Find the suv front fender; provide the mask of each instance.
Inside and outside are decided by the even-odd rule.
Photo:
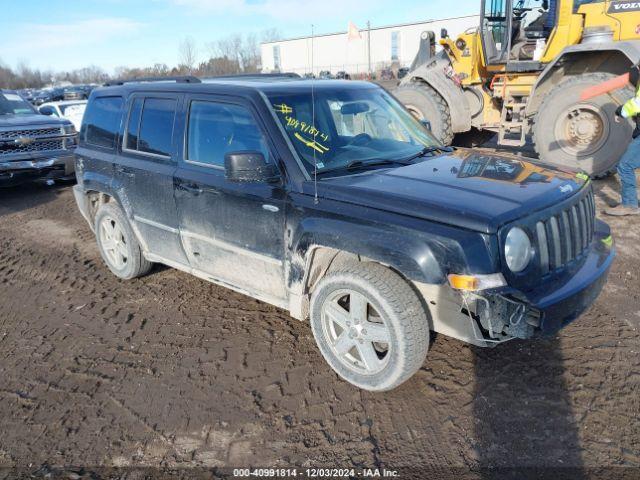
[[[444,284],[447,280],[447,274],[451,272],[464,273],[472,271],[476,273],[494,273],[496,266],[488,252],[486,241],[479,233],[466,231],[442,225],[429,223],[429,230],[413,230],[405,227],[389,224],[358,222],[333,218],[308,218],[301,221],[292,233],[289,248],[289,266],[287,274],[287,283],[290,291],[300,294],[304,293],[311,265],[313,251],[320,247],[329,248],[339,252],[345,252],[360,258],[374,261],[389,266],[411,281],[429,284]]]

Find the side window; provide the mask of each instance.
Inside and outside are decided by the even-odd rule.
[[[119,129],[123,102],[122,97],[97,97],[89,104],[84,118],[83,125],[84,131],[82,137],[89,144],[112,149],[115,147],[117,133]]]
[[[173,99],[151,98],[136,98],[132,105],[128,120],[125,144],[126,149],[167,157],[171,156],[174,123],[177,101]]]
[[[129,114],[129,118],[127,126],[127,134],[125,144],[125,148],[131,150],[138,150],[138,136],[143,103],[144,99],[142,98],[136,98],[132,106]]]
[[[262,152],[266,159],[269,159],[268,149],[264,136],[249,110],[242,106],[204,101],[192,101],[190,107],[188,123],[188,131],[186,160],[214,166],[224,166],[224,158],[227,153],[242,151],[257,151]]]

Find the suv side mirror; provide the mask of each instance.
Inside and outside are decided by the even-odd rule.
[[[240,151],[238,152],[232,152],[225,155],[225,176],[227,180],[238,183],[243,182],[274,182],[279,178],[278,171],[274,164],[267,162],[264,156],[261,152],[253,151]]]

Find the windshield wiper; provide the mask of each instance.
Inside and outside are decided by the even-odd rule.
[[[317,173],[322,174],[339,171],[347,171],[359,169],[364,168],[371,166],[398,165],[409,165],[410,162],[403,160],[380,159],[376,160],[366,161],[359,160],[353,161],[345,165],[338,167],[327,169],[322,170]]]
[[[437,146],[427,146],[415,154],[401,160],[404,162],[410,162],[417,159],[436,152],[449,153],[453,151],[453,147]]]

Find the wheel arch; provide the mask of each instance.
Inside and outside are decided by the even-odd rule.
[[[85,184],[81,187],[77,185],[80,189],[80,194],[76,193],[76,196],[80,195],[87,200],[81,204],[78,202],[83,215],[93,229],[93,221],[98,210],[103,204],[110,203],[116,203],[123,211],[128,219],[132,220],[132,215],[129,202],[123,202],[121,197],[114,191],[110,188],[94,184],[89,185]],[[77,187],[73,189],[78,191]]]
[[[376,232],[369,228],[351,224],[329,230],[325,225],[324,232],[305,231],[292,248],[292,254],[287,271],[287,283],[290,296],[290,308],[292,316],[301,319],[308,319],[309,295],[320,280],[333,270],[348,262],[373,262],[389,268],[413,286],[414,281],[429,284],[440,284],[447,280],[436,255],[430,247],[422,242],[396,234]],[[337,232],[346,232],[345,228],[349,228],[349,237]]]
[[[564,49],[561,54],[548,65],[538,78],[531,93],[531,98],[527,107],[527,115],[536,115],[546,95],[556,86],[566,78],[587,73],[610,73],[616,75],[626,74],[632,66],[640,61],[640,41],[629,41],[627,42],[610,42],[595,44],[580,44],[571,46]]]
[[[105,204],[110,203],[116,200],[109,194],[96,190],[86,190],[85,193],[87,200],[87,208],[86,217],[89,222],[92,229],[94,228],[94,224],[96,215],[100,207]]]
[[[83,216],[87,221],[92,231],[95,231],[95,218],[99,208],[106,203],[115,203],[123,212],[138,242],[146,254],[149,249],[134,220],[132,207],[122,189],[113,188],[112,182],[106,182],[96,181],[96,179],[83,179],[84,181],[74,186],[74,195],[79,208]],[[98,180],[102,177],[97,177]]]

